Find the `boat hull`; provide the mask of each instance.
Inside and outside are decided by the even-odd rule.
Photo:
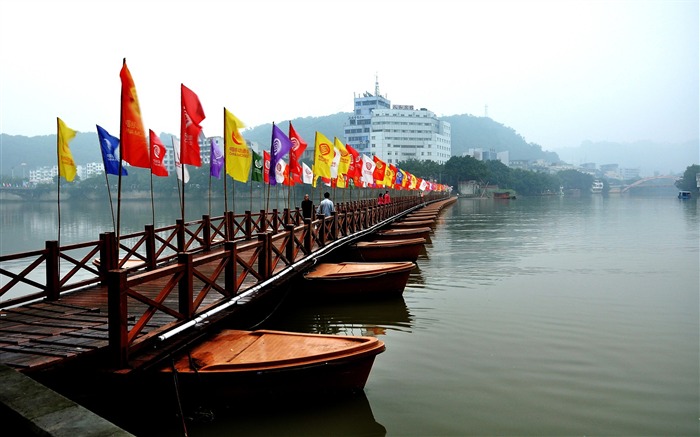
[[[361,242],[350,245],[350,249],[349,253],[353,260],[374,262],[381,261],[410,261],[415,262],[420,254],[424,249],[424,243],[427,241],[423,238],[414,238],[410,239],[382,240],[377,240],[369,242]]]
[[[265,330],[253,331],[224,330],[211,339],[200,344],[175,360],[173,366],[167,366],[161,369],[161,375],[172,375],[175,368],[180,391],[187,396],[197,396],[197,392],[206,397],[234,401],[234,397],[254,397],[274,395],[293,395],[297,396],[344,392],[355,392],[363,390],[376,357],[386,349],[384,343],[373,337],[309,334]]]
[[[395,239],[424,238],[428,242],[430,242],[430,237],[431,227],[413,227],[411,228],[400,228],[381,230],[376,232],[373,237],[378,240]]]
[[[349,262],[320,264],[314,269],[304,275],[304,294],[318,298],[331,300],[340,299],[344,300],[361,299],[365,300],[394,298],[402,295],[409,278],[411,272],[416,265],[412,262],[378,262],[374,263],[364,262],[357,263]]]

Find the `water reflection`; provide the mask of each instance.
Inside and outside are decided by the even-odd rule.
[[[395,299],[372,301],[365,302],[361,301],[349,303],[343,302],[318,302],[306,300],[301,301],[293,300],[286,302],[278,312],[266,322],[264,327],[268,329],[281,329],[299,332],[371,336],[380,336],[385,334],[387,330],[394,330],[410,332],[413,319],[402,296]]]

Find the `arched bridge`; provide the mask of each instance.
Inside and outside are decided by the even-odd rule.
[[[656,176],[644,178],[637,181],[622,189],[621,193],[625,193],[631,189],[636,187],[652,185],[647,183],[651,181],[662,180],[662,183],[654,183],[653,186],[662,187],[670,187],[675,186],[675,181],[679,178],[676,176],[666,175],[664,176]]]

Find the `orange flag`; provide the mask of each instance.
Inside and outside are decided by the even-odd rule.
[[[120,76],[122,84],[121,93],[121,114],[120,137],[121,159],[136,167],[147,168],[151,166],[149,155],[149,149],[142,120],[138,99],[134,82],[124,59],[122,68],[120,72]]]

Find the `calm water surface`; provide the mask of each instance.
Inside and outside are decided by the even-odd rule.
[[[248,406],[237,400],[212,416],[191,414],[198,419],[186,425],[190,436],[346,435],[381,436],[548,435],[690,436],[700,434],[699,268],[700,214],[696,200],[683,202],[673,198],[608,197],[597,196],[577,198],[521,198],[511,201],[461,199],[443,212],[424,254],[420,257],[402,299],[388,302],[303,306],[287,303],[266,323],[266,328],[359,335],[376,335],[386,343],[387,351],[377,357],[363,394],[342,398]],[[182,423],[174,416],[130,429],[142,435],[183,435]]]

